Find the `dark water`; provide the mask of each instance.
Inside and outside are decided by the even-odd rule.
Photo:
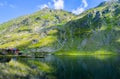
[[[120,79],[120,57],[118,56],[99,56],[95,57],[87,56],[48,56],[45,58],[36,58],[38,59],[30,58],[11,58],[11,59],[9,62],[8,60],[3,63],[3,60],[2,60],[0,68],[1,69],[2,69],[0,74],[0,79],[4,77],[4,79]],[[8,72],[13,72],[8,70],[12,69],[14,73],[10,73]],[[5,68],[3,67],[1,68],[1,67],[4,63]],[[17,71],[16,73],[14,70],[15,68]],[[11,64],[11,63],[13,63],[12,67]],[[18,63],[19,66],[17,66]],[[7,71],[6,72],[2,72],[5,71]],[[23,67],[19,67],[20,66],[21,66]],[[14,65],[15,63],[16,65]],[[7,74],[5,73],[7,72]],[[42,64],[39,64],[40,63]],[[23,68],[23,71],[22,69]],[[22,72],[19,72],[20,71]],[[6,75],[8,76],[5,76]]]

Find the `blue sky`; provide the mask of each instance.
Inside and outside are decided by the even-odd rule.
[[[55,9],[62,9],[67,11],[72,12],[76,14],[79,14],[88,9],[96,6],[105,0],[0,0],[0,23],[2,23],[14,18],[24,15],[33,13],[45,7],[47,7]]]

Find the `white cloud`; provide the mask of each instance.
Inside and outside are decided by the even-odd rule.
[[[88,4],[86,0],[82,0],[82,4],[80,5],[83,5],[77,8],[78,9],[73,9],[72,12],[73,13],[77,15],[81,14],[81,13],[86,10],[84,9],[88,7]]]
[[[82,0],[82,2],[84,6],[85,9],[88,5],[87,1],[86,0]]]
[[[72,11],[72,13],[76,14],[77,15],[81,14],[84,10],[84,8],[77,8],[77,9]]]
[[[53,7],[52,6],[51,2],[49,2],[46,4],[38,5],[37,8],[40,9],[49,8]]]
[[[47,7],[48,8],[60,9],[64,9],[64,0],[52,0],[52,2],[48,2],[47,4],[39,5],[38,4],[37,8],[42,9]],[[52,3],[53,1],[53,5]]]
[[[64,9],[64,0],[53,0],[54,4],[54,8],[57,9]]]
[[[42,4],[44,5],[38,5],[37,7],[40,9],[48,8],[48,5],[46,4]]]

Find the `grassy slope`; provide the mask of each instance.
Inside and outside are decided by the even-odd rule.
[[[56,35],[57,31],[56,29],[52,29],[52,27],[57,26],[56,28],[57,28],[61,25],[62,25],[73,18],[77,16],[74,16],[73,14],[60,10],[56,10],[44,9],[42,10],[37,12],[33,14],[18,18],[8,22],[0,25],[1,34],[0,35],[1,36],[0,39],[1,41],[0,48],[6,48],[17,47],[21,49],[24,49],[24,47],[29,48],[39,48],[43,46],[47,46],[48,45],[49,47],[49,44],[54,42],[55,41],[57,37]],[[33,43],[33,40],[36,40],[37,42],[38,43]]]
[[[119,4],[115,4],[114,6],[107,5],[101,6],[98,7],[87,11],[80,15],[80,19],[79,19],[72,21],[68,22],[64,28],[65,29],[67,29],[66,38],[67,42],[61,51],[59,51],[55,54],[60,55],[85,55],[108,54],[115,54],[119,52],[120,52],[119,48],[120,44],[119,39],[120,39],[120,35],[119,14],[119,9],[120,5]],[[100,14],[100,15],[97,13],[98,11]],[[114,10],[114,11],[111,10],[115,9]]]
[[[120,44],[120,32],[119,17],[120,9],[119,11],[120,6],[118,2],[117,4],[114,5],[114,6],[106,4],[105,5],[101,5],[95,8],[88,10],[76,17],[76,16],[70,13],[61,10],[57,10],[43,9],[43,10],[30,15],[25,16],[8,22],[1,25],[0,26],[1,33],[0,36],[1,43],[0,44],[0,48],[7,48],[16,47],[21,49],[22,50],[38,50],[44,48],[45,52],[47,50],[51,50],[57,53],[54,53],[58,55],[64,54],[62,55],[79,55],[90,54],[113,54],[113,52],[120,52],[119,48]]]

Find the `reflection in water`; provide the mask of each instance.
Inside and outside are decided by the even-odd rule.
[[[17,58],[12,59],[8,62],[6,64],[2,63],[0,63],[0,79],[4,78],[5,79],[120,79],[120,57],[107,57],[107,58],[100,56],[102,57],[97,57],[84,56],[86,57],[80,56],[81,57],[77,56],[59,56],[57,57],[53,56],[49,56],[47,57],[42,59],[36,58],[38,59],[30,58]]]
[[[120,79],[120,58],[118,57],[110,57],[112,58],[108,57],[110,58],[106,57],[109,59],[103,60],[98,59],[100,58],[94,57],[88,57],[90,56],[86,57],[87,56],[83,57],[71,57],[65,56],[67,57],[63,56],[65,57],[53,57],[49,56],[51,57],[46,58],[46,61],[51,63],[52,67],[53,65],[56,70],[56,72],[54,73],[57,78],[58,79]]]
[[[0,63],[6,63],[10,61],[12,59],[9,57],[5,58],[7,57],[1,57],[0,59]]]

